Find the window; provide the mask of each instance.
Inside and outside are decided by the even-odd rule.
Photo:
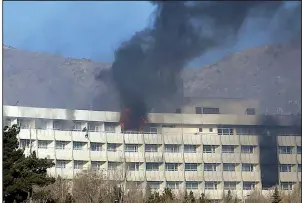
[[[17,125],[20,126],[21,129],[29,129],[30,127],[30,121],[27,119],[17,119]]]
[[[91,168],[94,170],[100,170],[101,166],[102,165],[100,161],[92,161],[91,164]]]
[[[222,153],[235,153],[235,146],[233,145],[223,145],[222,148]]]
[[[247,172],[253,172],[254,171],[254,167],[253,164],[246,163],[242,163],[242,171]]]
[[[20,144],[19,145],[21,149],[28,148],[30,147],[30,144],[35,140],[25,139],[20,139]]]
[[[290,164],[280,164],[280,172],[291,172],[292,170],[292,165]]]
[[[298,172],[301,172],[302,168],[301,166],[302,166],[301,164],[298,164]]]
[[[178,171],[178,165],[180,164],[176,163],[166,163],[165,166],[166,171]]]
[[[218,128],[218,135],[233,135],[233,129],[227,128]]]
[[[66,166],[68,162],[69,161],[63,160],[56,160],[56,161],[55,167],[58,168],[62,168],[60,169],[66,168]]]
[[[175,113],[181,113],[181,108],[177,108],[179,109],[176,109]]]
[[[237,135],[255,135],[256,134],[256,130],[253,128],[238,128],[236,129]]]
[[[179,182],[171,181],[167,181],[166,183],[166,187],[170,189],[179,189]]]
[[[12,125],[12,120],[10,119],[5,119],[4,124],[6,126],[11,127]]]
[[[117,170],[120,164],[119,162],[108,162],[108,170]]]
[[[217,146],[211,145],[203,145],[203,153],[215,153],[216,147]]]
[[[253,190],[254,189],[256,184],[253,182],[243,182],[243,190]]]
[[[254,146],[244,145],[242,145],[241,148],[241,153],[248,154],[252,154],[254,151]]]
[[[146,144],[145,147],[145,152],[158,152],[158,145],[152,144]]]
[[[48,120],[44,119],[35,119],[35,128],[37,129],[41,129],[46,130],[47,128]]]
[[[48,147],[49,141],[43,140],[38,140],[38,148],[41,149],[47,149]]]
[[[199,128],[199,132],[203,132],[202,128]]]
[[[217,184],[218,186],[217,182],[210,181],[206,181],[205,184],[205,189],[208,190],[217,190]]]
[[[83,169],[84,163],[84,161],[76,161],[75,159],[74,164],[74,169]]]
[[[224,163],[223,166],[223,171],[235,171],[235,169],[236,165],[233,163]]]
[[[186,189],[189,190],[198,190],[198,184],[199,186],[198,182],[188,181],[186,183]]]
[[[88,124],[88,130],[91,132],[100,132],[101,131],[100,126],[100,124],[96,122],[91,122],[89,123]]]
[[[215,163],[205,163],[204,166],[204,171],[216,171],[217,164]]]
[[[184,153],[196,153],[196,150],[197,146],[195,145],[184,145]]]
[[[105,127],[105,131],[107,132],[111,132],[111,133],[115,132],[116,124],[110,123],[104,123]]]
[[[138,162],[134,163],[127,163],[127,167],[128,171],[139,171],[140,163],[136,163]]]
[[[57,149],[63,149],[61,150],[66,149],[67,144],[68,146],[68,141],[57,141],[55,142],[56,148]]]
[[[179,150],[179,145],[176,145],[168,144],[166,145],[165,146],[165,152],[172,153],[177,153],[181,150]]]
[[[146,171],[159,171],[159,168],[161,164],[159,163],[146,163]]]
[[[60,120],[53,120],[53,130],[61,130],[62,129],[62,125]]]
[[[102,149],[102,144],[101,143],[91,142],[90,145],[91,151],[101,151]]]
[[[213,132],[213,128],[209,128],[209,132]]]
[[[185,171],[197,171],[197,168],[198,164],[196,163],[185,163]]]
[[[292,182],[281,182],[281,189],[284,190],[292,190],[293,188],[294,183]]]
[[[138,145],[134,144],[126,144],[125,147],[125,152],[138,152]]]
[[[297,146],[297,154],[301,154],[302,148],[301,146]]]
[[[224,190],[236,190],[236,187],[237,183],[233,181],[227,181],[225,182],[224,183]]]
[[[73,150],[83,150],[85,143],[83,142],[73,142]]]
[[[107,146],[107,151],[112,152],[116,152],[118,147],[118,145],[114,143],[108,143]]]
[[[202,112],[203,110],[203,114],[220,114],[219,108],[215,108],[203,107]]]
[[[73,127],[73,131],[82,131],[82,126],[81,122],[74,122]]]
[[[147,183],[149,187],[149,188],[154,190],[155,189],[159,189],[160,187],[160,182],[156,181],[148,181]]]
[[[247,108],[246,110],[246,114],[249,115],[255,115],[255,108]]]
[[[292,146],[279,146],[279,154],[292,154],[293,148]]]
[[[200,107],[195,107],[195,110],[196,114],[202,114],[202,108]]]

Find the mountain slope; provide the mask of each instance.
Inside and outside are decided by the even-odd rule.
[[[282,108],[284,113],[290,113],[300,111],[301,93],[301,43],[296,41],[285,45],[274,45],[255,47],[232,54],[226,57],[214,64],[201,68],[188,68],[183,70],[184,88],[184,92],[185,96],[237,98],[250,98],[259,99],[264,113],[266,109],[271,113],[276,113],[276,108]],[[95,75],[101,70],[108,70],[111,64],[99,63],[84,59],[77,59],[65,58],[61,56],[41,53],[35,53],[16,49],[9,47],[4,47],[4,59],[3,78],[4,104],[8,105],[12,105],[16,104],[26,106],[49,107],[56,108],[118,110],[118,97],[112,82],[106,73],[101,81],[95,81]]]

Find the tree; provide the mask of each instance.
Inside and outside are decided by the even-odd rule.
[[[188,203],[195,203],[196,201],[194,195],[192,191],[190,191],[188,201]]]
[[[199,199],[199,203],[208,203],[209,201],[205,196],[205,195],[206,194],[202,193],[200,198]]]
[[[56,180],[48,176],[47,173],[47,169],[55,165],[52,161],[45,159],[40,159],[36,157],[36,153],[34,151],[29,157],[25,157],[24,151],[18,148],[19,142],[18,144],[17,136],[20,132],[20,128],[15,125],[11,127],[5,126],[3,130],[3,188],[4,198],[5,202],[21,202],[28,198],[28,194],[32,192],[32,187],[35,185],[42,186],[47,185],[52,183]]]
[[[272,197],[272,203],[277,203],[281,202],[281,200],[278,188],[276,186],[273,194]]]

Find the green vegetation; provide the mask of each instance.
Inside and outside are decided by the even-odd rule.
[[[43,186],[53,183],[55,179],[47,176],[47,169],[55,165],[52,161],[45,159],[40,159],[36,157],[36,153],[34,151],[29,157],[25,157],[23,149],[18,149],[19,142],[18,144],[17,136],[20,131],[20,129],[16,124],[11,127],[5,126],[3,130],[3,193],[5,202],[21,202],[25,200],[32,193],[32,189],[34,185]]]

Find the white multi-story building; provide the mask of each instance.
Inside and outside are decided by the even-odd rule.
[[[79,171],[91,169],[110,171],[124,166],[127,170],[126,181],[136,183],[142,186],[148,184],[151,189],[161,190],[166,187],[176,190],[191,190],[196,194],[204,193],[211,199],[221,199],[223,194],[227,190],[232,190],[239,199],[243,199],[254,189],[262,189],[278,184],[285,190],[291,190],[294,184],[301,183],[301,135],[293,127],[295,121],[292,116],[269,116],[257,115],[258,110],[258,103],[253,101],[229,100],[208,99],[200,101],[200,106],[191,104],[185,105],[175,111],[177,113],[149,113],[149,125],[142,132],[122,132],[119,123],[119,112],[113,112],[38,108],[11,106],[4,106],[5,121],[7,125],[17,124],[21,126],[21,130],[18,136],[20,147],[25,149],[25,154],[35,150],[38,157],[51,159],[55,162],[56,166],[48,171],[52,175],[72,179]]]

